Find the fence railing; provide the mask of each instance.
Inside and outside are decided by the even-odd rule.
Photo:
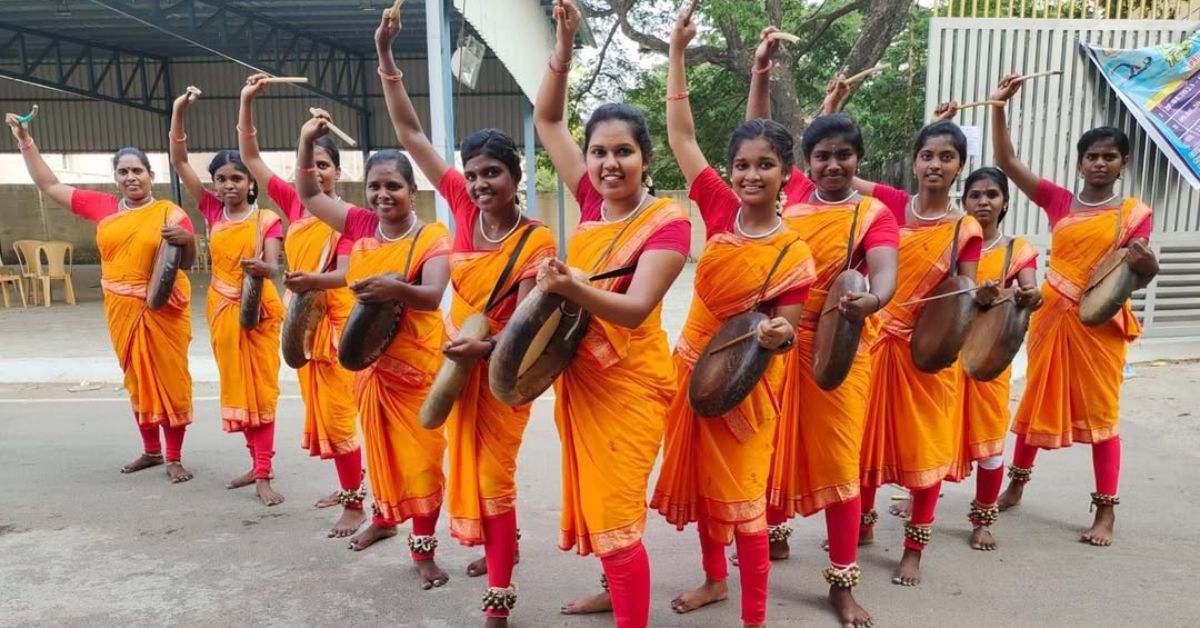
[[[1200,19],[1200,1],[1192,0],[1072,0],[1065,1],[1043,0],[942,0],[933,6],[934,17],[982,18],[1096,19],[1131,19],[1186,20]]]

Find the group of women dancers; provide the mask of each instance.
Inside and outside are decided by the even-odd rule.
[[[842,626],[871,626],[872,618],[851,593],[860,579],[857,548],[873,541],[876,490],[891,482],[912,494],[895,584],[916,585],[943,480],[962,481],[977,467],[971,546],[985,551],[997,548],[991,529],[1001,510],[1019,504],[1038,450],[1091,443],[1095,463],[1094,522],[1082,537],[1096,546],[1112,543],[1120,459],[1118,401],[1126,346],[1140,331],[1128,304],[1109,323],[1089,328],[1078,317],[1080,295],[1093,268],[1113,246],[1129,247],[1128,263],[1144,286],[1158,271],[1149,248],[1150,209],[1114,191],[1130,152],[1126,135],[1114,128],[1094,128],[1078,140],[1079,192],[1041,178],[1015,159],[1001,103],[992,107],[995,167],[969,173],[958,204],[950,197],[965,164],[966,142],[950,102],[916,136],[912,155],[916,194],[857,178],[865,146],[857,123],[837,111],[849,88],[841,76],[830,84],[825,107],[798,139],[770,117],[767,82],[778,43],[767,30],[757,50],[747,117],[730,135],[723,178],[698,149],[686,83],[684,53],[697,30],[688,13],[680,14],[670,41],[667,117],[669,143],[707,229],[687,322],[672,355],[661,322],[662,299],[688,258],[691,225],[684,207],[654,195],[647,178],[653,146],[643,114],[626,104],[603,104],[586,121],[582,149],[569,130],[563,109],[579,12],[571,0],[557,1],[557,42],[535,105],[535,124],[550,158],[579,203],[581,219],[561,262],[550,230],[524,215],[518,196],[522,163],[512,137],[490,128],[462,140],[462,171],[443,161],[424,134],[391,50],[400,23],[386,12],[375,35],[383,94],[399,141],[450,206],[456,230],[417,217],[413,163],[397,149],[379,150],[366,161],[364,209],[338,198],[339,151],[327,135],[330,119],[320,110],[301,128],[294,187],[271,171],[259,154],[252,102],[268,87],[263,75],[250,76],[241,94],[237,151],[220,151],[210,164],[211,192],[187,163],[185,113],[197,98],[191,91],[176,100],[169,139],[172,163],[204,218],[213,259],[206,313],[220,376],[221,426],[245,437],[251,468],[228,487],[253,486],[266,506],[284,500],[271,484],[283,304],[271,281],[265,282],[258,326],[246,331],[237,321],[244,277],[281,277],[289,293],[325,290],[328,306],[309,363],[298,370],[305,410],[304,449],[335,464],[340,488],[317,503],[344,509],[329,534],[363,550],[412,520],[408,546],[425,589],[449,580],[435,562],[437,522],[445,496],[452,538],[486,552],[467,572],[489,579],[482,603],[486,626],[503,626],[518,597],[511,575],[518,556],[514,469],[530,407],[509,407],[490,394],[486,361],[514,310],[535,285],[592,313],[578,355],[555,383],[555,419],[563,446],[560,548],[599,556],[603,571],[598,591],[564,605],[563,613],[612,612],[618,627],[648,625],[651,568],[643,541],[650,473],[661,448],[664,462],[649,505],[680,529],[697,522],[705,582],[670,601],[680,614],[726,598],[729,561],[740,570],[744,625],[765,625],[770,560],[787,559],[791,517],[826,513],[829,599]],[[186,352],[191,338],[189,282],[181,272],[166,307],[150,310],[144,301],[152,261],[161,239],[184,247],[184,268],[195,253],[194,228],[183,209],[151,196],[152,171],[142,150],[124,147],[112,158],[118,195],[75,189],[56,180],[25,126],[10,114],[9,123],[35,183],[57,203],[96,223],[106,315],[145,451],[123,473],[163,464],[172,483],[189,480],[180,452],[193,410]],[[1008,489],[1001,495],[1010,374],[985,383],[971,380],[957,364],[932,375],[915,367],[909,345],[922,298],[951,273],[975,278],[980,308],[1012,285],[1018,305],[1037,309],[1030,324],[1028,385],[1011,427],[1017,436]],[[756,342],[779,357],[738,408],[716,419],[701,419],[688,404],[688,382],[697,358],[725,320],[752,309],[767,313]],[[337,363],[338,338],[354,302],[404,305],[396,338],[369,368],[352,374]],[[831,391],[820,387],[810,368],[817,319],[830,309],[866,326],[848,377]],[[1009,181],[1047,212],[1055,253],[1039,290],[1035,247],[999,230],[1011,200]],[[479,358],[443,429],[423,429],[417,412],[443,359]],[[825,303],[833,279],[848,268],[867,275],[869,289]],[[487,316],[491,338],[457,339],[459,325],[479,312]],[[587,283],[574,278],[571,268],[597,273],[630,267],[633,273]],[[1003,78],[990,100],[1007,102],[1022,85],[1016,75]],[[254,204],[263,187],[288,220]],[[367,483],[373,495],[370,522],[363,511]],[[438,310],[447,284],[452,289],[449,312]],[[366,473],[356,428],[360,416]],[[282,245],[289,270],[276,263]]]

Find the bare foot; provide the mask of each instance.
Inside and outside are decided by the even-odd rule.
[[[255,483],[255,479],[253,475],[253,469],[227,483],[226,486],[227,489],[236,489],[248,486]]]
[[[998,546],[988,527],[983,526],[979,526],[974,528],[970,538],[970,547],[975,550],[988,551],[996,550]]]
[[[999,497],[997,503],[1001,512],[1020,504],[1025,486],[1023,482],[1010,481],[1007,488]]]
[[[320,499],[313,505],[317,508],[320,509],[336,506],[340,504],[340,491],[335,491],[328,496]]]
[[[486,557],[482,557],[469,564],[466,570],[467,577],[476,577],[484,575],[488,572],[486,560]],[[514,554],[513,565],[519,564],[520,558],[519,550],[515,550]]]
[[[829,593],[830,602],[834,609],[842,628],[867,628],[873,625],[873,619],[870,614],[857,603],[852,594],[852,589],[831,586]]]
[[[284,497],[279,493],[273,489],[270,479],[255,479],[256,493],[263,504],[269,507],[283,503]]]
[[[182,483],[193,479],[194,475],[183,466],[180,461],[171,461],[166,464],[166,471],[171,483]]]
[[[561,607],[560,613],[570,615],[577,615],[603,613],[607,613],[612,612],[612,603],[610,595],[607,590],[600,593],[581,597],[571,601]]]
[[[902,558],[898,566],[892,579],[893,584],[905,586],[914,586],[920,583],[920,568],[921,552],[905,548]]]
[[[909,518],[911,510],[911,499],[908,497],[904,497],[899,499],[889,507],[889,513],[892,515],[905,520]]]
[[[1105,547],[1112,545],[1114,535],[1115,514],[1113,506],[1097,506],[1093,525],[1082,534],[1081,540],[1094,546]]]
[[[362,509],[344,508],[341,516],[328,533],[328,538],[343,538],[352,535],[366,520],[366,516]]]
[[[724,580],[718,581],[706,580],[701,586],[689,593],[681,594],[672,600],[671,606],[674,611],[679,614],[687,613],[712,603],[728,599],[728,586]]]
[[[395,527],[384,527],[378,526],[373,523],[362,532],[352,538],[347,548],[357,551],[363,550],[380,540],[392,537],[396,535],[397,531]]]
[[[164,459],[161,453],[155,454],[144,453],[132,462],[121,467],[121,473],[126,474],[133,473],[155,466],[164,464]]]
[[[421,580],[421,589],[428,590],[445,585],[449,581],[449,576],[438,566],[433,558],[414,561]]]

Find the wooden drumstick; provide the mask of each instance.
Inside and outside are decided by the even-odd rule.
[[[293,76],[291,77],[267,77],[260,79],[260,82],[265,83],[286,83],[299,84],[308,83],[309,81],[308,77],[298,76]]]
[[[327,128],[345,142],[352,146],[356,146],[357,142],[333,123],[330,119],[326,119]],[[315,108],[310,108],[310,112],[315,118],[318,114],[318,110]]]
[[[22,116],[17,116],[17,121],[21,124],[26,125],[32,121],[32,120],[37,114],[39,110],[39,106],[37,104],[33,104],[30,113]]]
[[[873,67],[862,71],[846,79],[848,84],[853,85],[862,81],[875,74],[883,71],[889,68],[891,66],[886,63],[881,63]]]
[[[1038,72],[1021,76],[1019,80],[1023,82],[1035,78],[1040,78],[1062,74],[1062,70],[1049,70],[1047,71]]]
[[[993,100],[983,100],[981,101],[972,102],[960,105],[957,108],[959,111],[982,106],[997,106],[1001,107],[1005,105],[1005,101]]]
[[[798,43],[802,40],[797,36],[789,32],[777,31],[767,35],[767,40],[781,40],[790,43]]]
[[[752,330],[729,340],[723,343],[710,351],[709,350],[709,355],[713,355],[731,347],[739,343],[756,335],[758,330]]]
[[[388,19],[396,19],[398,27],[400,24],[400,12],[405,0],[395,0],[393,5],[388,11]]]
[[[701,0],[692,0],[689,8],[688,8],[686,13],[687,19],[690,22],[695,12],[699,5]]]
[[[976,286],[974,287],[966,288],[938,295],[907,301],[899,304],[900,306],[904,306],[942,299],[967,293],[973,292],[979,289],[982,286]]]

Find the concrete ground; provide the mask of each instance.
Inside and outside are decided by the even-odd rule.
[[[276,485],[288,501],[268,510],[254,498],[252,490],[226,491],[224,482],[249,468],[243,440],[220,432],[215,384],[204,373],[211,365],[198,288],[192,370],[197,373],[195,423],[188,433],[184,460],[197,477],[190,483],[170,486],[159,468],[124,477],[116,471],[140,450],[125,396],[105,373],[117,373],[95,293],[84,286],[80,307],[0,311],[0,625],[1,626],[327,626],[452,627],[481,625],[477,601],[487,583],[464,576],[465,566],[483,551],[458,547],[441,522],[439,559],[452,578],[442,590],[421,591],[400,536],[357,554],[324,535],[338,513],[311,506],[336,486],[332,463],[309,459],[299,447],[302,410],[295,385],[285,381],[277,434]],[[1116,545],[1098,549],[1076,542],[1089,521],[1088,494],[1092,489],[1090,455],[1086,446],[1042,455],[1024,504],[1004,516],[994,529],[1002,549],[986,554],[968,549],[966,513],[974,484],[947,485],[919,588],[892,586],[889,575],[900,554],[901,521],[884,515],[874,544],[859,555],[865,578],[856,593],[882,626],[1196,626],[1200,603],[1193,574],[1200,572],[1200,544],[1194,532],[1200,517],[1200,490],[1194,480],[1200,441],[1200,362],[1154,362],[1134,365],[1136,375],[1123,389],[1124,468]],[[522,560],[515,573],[521,596],[512,626],[610,627],[608,616],[565,617],[558,614],[560,603],[598,587],[599,562],[555,549],[560,494],[559,451],[550,398],[537,401],[520,456],[518,478]],[[670,611],[670,598],[702,581],[695,529],[678,532],[651,513],[646,538],[653,570],[652,627],[740,626],[736,568],[731,569],[731,600],[680,617]],[[773,564],[768,623],[773,626],[836,626],[824,602],[823,520],[818,517],[795,521],[791,560]],[[687,309],[689,274],[672,290],[665,318],[673,338]],[[97,389],[67,392],[82,379],[105,383]],[[883,490],[880,507],[897,491]]]

